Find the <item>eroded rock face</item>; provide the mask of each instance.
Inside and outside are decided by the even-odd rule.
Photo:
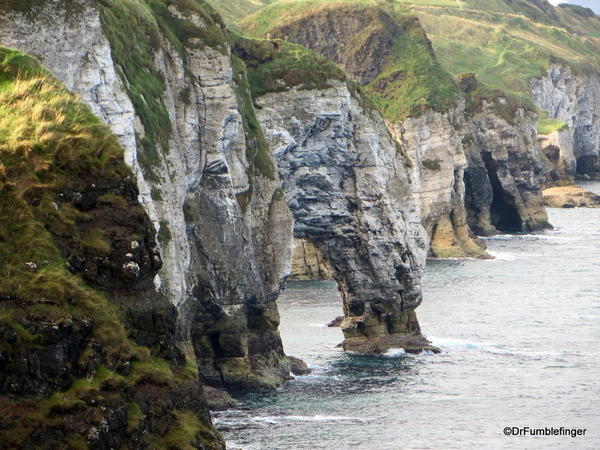
[[[54,0],[37,5],[28,13],[4,12],[0,18],[0,43],[36,55],[54,75],[82,98],[119,138],[126,151],[126,162],[134,169],[142,203],[158,230],[163,265],[154,282],[159,293],[179,310],[178,328],[184,342],[191,343],[206,381],[211,384],[244,387],[280,385],[289,373],[289,362],[284,356],[277,328],[279,320],[275,300],[290,269],[292,220],[286,203],[275,194],[279,184],[274,174],[264,176],[255,169],[249,177],[251,164],[246,157],[248,145],[239,94],[228,49],[224,43],[205,45],[200,37],[184,42],[183,53],[165,35],[157,34],[151,69],[163,84],[162,103],[168,115],[170,130],[166,146],[158,144],[149,149],[143,117],[135,110],[123,68],[116,65],[111,47],[137,45],[132,40],[115,42],[102,19],[113,7],[87,0]],[[208,18],[185,8],[172,5],[168,8],[171,16],[201,30],[211,26],[218,31],[220,24],[207,22]],[[122,269],[133,278],[138,276],[136,267],[124,260]],[[149,166],[148,151],[154,155]],[[143,168],[140,155],[145,155]]]
[[[295,239],[292,260],[292,269],[291,280],[327,280],[332,279],[332,271],[325,257],[319,249],[309,241],[301,239]]]
[[[346,350],[362,352],[382,352],[395,346],[415,351],[428,347],[428,342],[422,337],[414,311],[421,301],[421,277],[428,244],[411,192],[406,160],[398,151],[379,114],[365,109],[359,98],[352,94],[345,83],[335,82],[332,88],[317,91],[292,89],[282,93],[264,95],[257,99],[259,119],[265,130],[277,161],[285,195],[295,220],[294,237],[309,241],[318,248],[328,260],[343,297],[345,319],[342,325],[345,337],[344,346]]]
[[[461,119],[463,107],[460,105],[443,114],[430,109],[417,117],[411,117],[401,120],[387,121],[387,125],[398,146],[398,151],[406,152],[412,164],[412,191],[421,215],[423,224],[431,240],[430,255],[436,257],[487,257],[484,246],[470,231],[466,218],[463,175],[467,162],[456,125]],[[393,47],[404,41],[408,42],[421,32],[426,45],[421,49],[415,51],[431,52],[431,59],[435,58],[423,30],[415,17],[402,25],[380,8],[361,8],[337,6],[323,9],[310,16],[301,17],[271,31],[272,35],[299,43],[323,55],[342,66],[348,77],[363,86],[374,81],[386,67],[394,64],[397,57]],[[372,92],[386,92],[387,84],[401,83],[405,73],[396,72],[370,87]]]
[[[388,123],[388,127],[401,148],[406,151],[411,162],[412,191],[420,211],[422,222],[431,240],[430,255],[436,257],[487,257],[484,244],[472,234],[467,223],[464,201],[465,189],[463,177],[467,162],[458,128],[462,122],[463,108],[458,107],[445,114],[430,111],[417,118],[409,118],[399,123]]]
[[[542,161],[545,167],[545,186],[552,186],[570,184],[574,181],[576,172],[577,162],[573,146],[572,135],[570,129],[566,128],[546,135],[538,135],[538,144],[541,150],[543,156]]]
[[[468,158],[468,167],[465,172],[466,190],[466,202],[469,224],[472,230],[479,235],[489,235],[500,231],[511,232],[534,231],[550,227],[544,206],[541,189],[545,176],[542,162],[543,156],[537,145],[537,135],[536,131],[537,115],[518,108],[511,119],[501,117],[495,105],[484,101],[482,106],[466,123],[463,140]],[[502,105],[503,99],[498,100]]]
[[[600,117],[597,112],[600,107],[600,76],[594,73],[577,74],[570,68],[554,64],[548,70],[546,76],[532,80],[530,84],[531,92],[536,104],[540,109],[548,111],[550,118],[558,119],[566,123],[570,129],[575,157],[577,161],[577,173],[581,175],[600,176]]]

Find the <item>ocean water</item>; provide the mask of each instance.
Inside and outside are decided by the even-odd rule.
[[[495,260],[429,260],[424,281],[424,301],[417,311],[424,334],[444,351],[440,354],[408,355],[397,349],[383,356],[352,356],[335,347],[343,338],[339,328],[327,328],[324,324],[341,314],[341,302],[334,282],[292,282],[279,302],[282,319],[281,334],[287,354],[303,358],[313,369],[312,375],[297,378],[274,393],[242,396],[238,409],[214,414],[215,423],[222,430],[230,448],[255,449],[421,449],[515,448],[600,449],[600,209],[549,209],[549,216],[555,230],[525,235],[501,235],[486,240]],[[565,436],[504,436],[504,427],[586,428],[586,435],[573,438]],[[587,183],[585,187],[600,193],[599,183]]]

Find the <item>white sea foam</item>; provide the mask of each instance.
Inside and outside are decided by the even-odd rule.
[[[393,358],[401,356],[406,355],[406,351],[404,349],[400,348],[393,348],[384,353],[383,356],[391,358]]]
[[[427,338],[432,342],[432,344],[438,347],[445,348],[460,348],[470,350],[483,350],[487,347],[483,344],[477,343],[467,340],[447,338],[442,338],[431,337]]]
[[[506,252],[494,251],[489,251],[487,252],[497,260],[508,261],[513,261],[517,259],[518,257],[522,256],[515,253]],[[487,260],[490,261],[495,261],[493,260]]]
[[[351,422],[368,423],[367,419],[354,417],[321,415],[310,415],[306,416],[294,415],[287,415],[282,416],[256,416],[251,418],[251,420],[261,423],[272,424],[277,424],[289,422]]]

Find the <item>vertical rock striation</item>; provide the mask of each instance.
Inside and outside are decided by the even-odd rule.
[[[421,334],[414,310],[421,302],[421,278],[426,254],[427,242],[411,192],[406,160],[391,138],[379,113],[368,108],[361,97],[332,65],[291,44],[242,40],[236,45],[236,53],[247,61],[253,82],[259,120],[265,130],[278,166],[284,194],[294,217],[294,237],[310,242],[322,252],[329,264],[342,295],[345,318],[342,324],[345,340],[343,345],[346,350],[364,353],[379,353],[395,347],[417,352],[431,347]],[[298,76],[308,65],[315,65],[320,71],[333,73],[338,80],[311,78]],[[307,54],[281,72],[281,61],[302,51]]]
[[[34,59],[19,52],[0,48],[0,77],[2,84],[0,107],[2,134],[0,141],[0,272],[0,439],[5,448],[154,448],[161,447],[222,449],[224,445],[212,425],[196,374],[185,368],[186,360],[176,343],[176,312],[174,306],[156,292],[152,281],[162,265],[152,224],[139,201],[134,176],[123,160],[123,150],[108,129]]]
[[[276,386],[289,375],[289,364],[284,355],[277,330],[278,313],[274,302],[290,269],[292,221],[286,203],[275,194],[279,185],[273,162],[252,127],[253,109],[242,83],[243,74],[233,68],[222,24],[201,2],[169,2],[169,6],[140,0],[124,3],[107,3],[90,0],[57,0],[34,3],[29,11],[5,10],[0,19],[1,43],[35,54],[69,89],[75,91],[114,132],[126,150],[126,162],[134,169],[142,203],[156,226],[164,264],[154,282],[159,292],[179,309],[179,331],[184,341],[191,343],[207,383],[241,387]]]
[[[327,260],[321,251],[313,244],[309,241],[302,239],[295,239],[292,260],[292,280],[328,280],[332,279],[332,274],[331,269]]]
[[[567,124],[571,134],[572,145],[577,163],[576,174],[596,177],[600,176],[600,116],[598,112],[600,108],[600,75],[594,72],[586,73],[579,73],[566,66],[554,64],[549,67],[545,76],[531,80],[530,87],[534,101],[539,108],[548,112],[550,119],[558,119]],[[569,165],[568,160],[564,162]]]
[[[388,127],[398,143],[407,153],[412,163],[412,191],[420,210],[423,225],[431,239],[429,254],[436,257],[487,257],[484,245],[472,234],[468,224],[465,206],[465,195],[464,172],[467,166],[467,160],[463,147],[462,138],[457,129],[463,121],[462,115],[464,108],[455,107],[446,114],[430,111],[417,118],[408,118],[402,122],[388,123]]]

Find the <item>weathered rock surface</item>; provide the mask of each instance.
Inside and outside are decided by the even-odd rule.
[[[427,246],[427,241],[411,192],[405,157],[397,153],[395,145],[378,113],[365,109],[359,97],[355,96],[344,82],[334,82],[330,88],[318,91],[294,89],[257,98],[259,120],[266,131],[277,162],[285,196],[295,218],[294,237],[310,241],[324,254],[338,283],[344,304],[345,319],[342,325],[345,337],[344,346],[346,350],[369,353],[382,352],[394,347],[416,350],[430,347],[422,336],[413,310],[421,303],[421,278]]]
[[[594,72],[582,74],[574,72],[571,68],[555,64],[548,69],[547,74],[543,77],[533,79],[530,84],[531,91],[534,101],[539,108],[548,112],[550,118],[561,120],[567,124],[571,134],[574,153],[577,163],[577,173],[596,177],[600,176],[600,116],[597,112],[600,108],[600,75]]]
[[[421,215],[423,224],[431,240],[430,255],[436,257],[487,257],[483,243],[472,234],[468,226],[464,204],[464,187],[463,174],[467,164],[456,122],[462,120],[462,108],[457,106],[445,114],[430,109],[416,117],[410,117],[403,120],[388,120],[387,125],[400,151],[406,152],[412,165],[412,191]],[[398,56],[394,47],[404,42],[415,47],[415,51],[423,52],[423,57],[435,59],[429,43],[417,19],[405,17],[406,23],[401,24],[382,9],[376,7],[334,6],[324,7],[311,15],[300,15],[297,20],[289,20],[286,25],[270,30],[270,35],[296,42],[321,54],[341,65],[350,78],[363,86],[371,83],[392,66]],[[405,73],[399,71],[370,85],[370,92],[380,92],[383,97],[395,85],[402,85]],[[415,46],[414,39],[423,41],[419,47]]]
[[[417,118],[409,118],[400,123],[388,123],[388,127],[396,140],[407,153],[412,163],[412,191],[418,205],[423,224],[431,240],[429,255],[436,257],[487,257],[484,244],[473,235],[467,222],[465,202],[464,170],[468,166],[460,135],[457,129],[462,121],[463,108],[458,107],[445,114],[430,111]]]
[[[544,186],[552,186],[570,184],[573,182],[576,172],[577,161],[573,147],[572,134],[569,129],[564,129],[545,135],[538,135],[538,144],[544,157],[546,157],[541,159],[545,166],[545,173],[546,177]]]
[[[508,101],[500,97],[494,102],[483,101],[465,124],[463,141],[468,159],[468,167],[465,172],[466,190],[466,205],[470,227],[477,235],[490,235],[499,231],[520,232],[540,230],[550,227],[544,206],[541,189],[545,176],[542,161],[543,157],[537,143],[537,115],[520,108],[510,111],[510,116],[500,113]]]
[[[546,206],[557,208],[572,208],[577,207],[596,208],[600,208],[600,195],[595,194],[577,186],[571,185],[573,186],[560,186],[549,188],[543,191],[544,199]]]
[[[332,279],[332,272],[326,259],[322,252],[310,242],[302,239],[295,239],[294,244],[292,262],[292,269],[291,280],[327,280]]]
[[[149,142],[149,137],[157,133],[147,112],[141,111],[131,90],[128,68],[117,64],[116,49],[134,52],[135,39],[114,32],[111,15],[124,15],[122,27],[127,24],[127,12],[118,5],[111,6],[89,0],[54,0],[35,6],[27,13],[9,12],[0,17],[0,41],[5,45],[27,51],[38,57],[69,89],[74,90],[115,133],[126,150],[126,161],[135,171],[141,200],[159,232],[163,266],[155,281],[158,291],[179,309],[180,319],[178,327],[184,340],[192,343],[205,381],[212,384],[246,387],[279,385],[289,375],[289,362],[285,359],[277,330],[278,316],[275,300],[290,269],[292,220],[286,204],[274,194],[279,185],[273,173],[262,174],[247,157],[247,149],[255,145],[243,118],[238,74],[234,73],[225,40],[202,45],[207,27],[217,36],[223,32],[215,18],[174,2],[167,13],[198,36],[181,43],[174,43],[162,33],[148,6],[140,2],[153,37],[151,65],[144,69],[163,85],[155,109],[164,109],[163,119],[171,123],[160,125],[170,130],[165,142]]]
[[[3,129],[19,139],[8,141],[4,135],[0,155],[0,214],[4,219],[0,228],[0,446],[4,448],[115,448],[190,447],[221,449],[225,446],[213,427],[196,376],[184,369],[186,360],[176,341],[177,325],[175,307],[155,291],[153,280],[161,266],[153,225],[138,200],[136,186],[117,140],[74,95],[70,94],[31,57],[0,47]],[[24,142],[37,142],[26,152],[19,151]],[[184,437],[175,439],[182,428],[188,429]],[[4,170],[10,160],[11,170]]]

